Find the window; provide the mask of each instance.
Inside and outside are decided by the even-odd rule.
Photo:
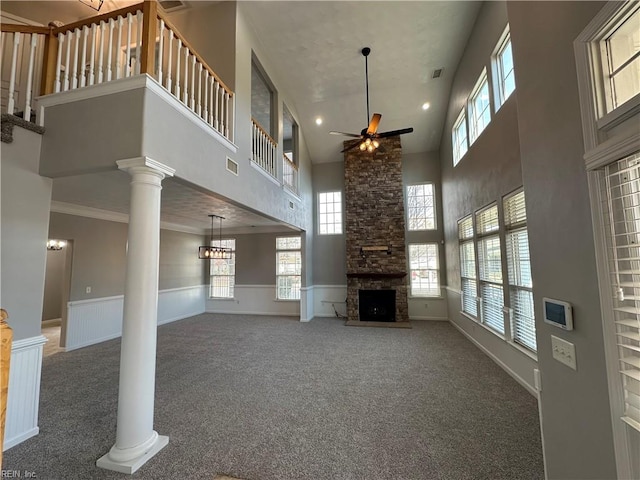
[[[273,89],[271,85],[259,64],[253,57],[251,67],[251,117],[269,136],[274,137],[272,116],[273,108]]]
[[[608,165],[605,170],[601,188],[607,204],[605,209],[608,253],[613,302],[613,317],[623,395],[624,407],[621,420],[640,432],[640,236],[640,152]]]
[[[212,246],[232,248],[231,259],[212,259],[210,265],[210,297],[215,298],[234,298],[235,270],[235,257],[236,253],[235,244],[235,239],[225,239],[221,240],[213,240]]]
[[[497,204],[480,211],[476,215],[479,280],[481,303],[481,321],[487,326],[503,334],[505,334],[503,308],[504,308],[502,278],[501,246],[498,232],[499,226]]]
[[[607,31],[600,45],[605,83],[607,110],[609,112],[626,102],[640,92],[640,7],[637,6],[624,14],[619,22],[614,23],[612,27]]]
[[[524,191],[520,190],[504,199],[504,211],[506,235],[506,254],[507,260],[510,307],[512,312],[511,324],[511,334],[513,341],[534,351],[537,349],[534,307],[527,227],[526,222],[526,209]]]
[[[486,71],[484,69],[474,89],[469,101],[469,107],[470,143],[474,142],[489,123],[491,119],[489,95],[489,89]]]
[[[431,243],[427,244],[410,244],[408,249],[410,277],[410,296],[423,297],[440,296],[438,249],[437,243]]]
[[[468,150],[468,141],[465,110],[463,110],[460,114],[454,125],[452,132],[453,160],[454,166],[457,164]]]
[[[319,234],[323,235],[342,234],[342,208],[341,191],[336,191],[334,192],[321,192],[318,196],[318,206]]]
[[[476,261],[473,237],[474,237],[473,219],[471,215],[459,221],[458,228],[460,247],[461,295],[461,301],[462,311],[474,317],[477,317],[477,292],[476,269]]]
[[[277,299],[284,300],[300,300],[301,276],[301,237],[276,237],[276,260],[277,264],[276,277],[276,291]]]
[[[498,47],[494,63],[495,73],[496,109],[500,107],[508,98],[515,89],[515,78],[512,54],[512,50],[510,36],[508,28]]]
[[[408,230],[431,230],[436,228],[434,200],[434,186],[430,183],[425,184],[411,185],[407,186],[407,204],[408,226]]]

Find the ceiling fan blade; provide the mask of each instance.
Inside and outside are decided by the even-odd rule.
[[[339,135],[357,138],[359,138],[362,136],[358,134],[357,134],[341,132],[334,131],[330,131],[329,134],[335,135]]]
[[[368,135],[372,135],[376,133],[381,117],[381,114],[377,113],[374,113],[372,117],[366,132]]]
[[[347,146],[342,150],[341,149],[341,153],[343,153],[347,151],[357,147],[360,145],[361,141],[359,138],[358,140],[354,140],[351,144]]]
[[[406,128],[398,130],[383,132],[376,135],[377,138],[384,138],[393,136],[400,135],[413,132],[413,128],[411,126],[410,128]]]

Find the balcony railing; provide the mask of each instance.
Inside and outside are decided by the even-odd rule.
[[[294,193],[298,195],[298,169],[297,165],[293,162],[285,155],[283,155],[283,182],[284,186]]]
[[[252,118],[252,161],[276,179],[277,176],[276,165],[276,158],[277,144],[269,134]]]
[[[233,142],[234,94],[219,78],[172,23],[154,0],[141,3],[82,21],[58,27],[36,27],[2,24],[2,52],[6,52],[6,44],[11,44],[9,63],[3,58],[3,66],[10,66],[8,79],[2,79],[7,85],[7,94],[3,90],[2,110],[12,114],[24,106],[24,119],[30,119],[35,93],[43,95],[79,89],[141,74],[149,74],[172,95],[224,137]]]

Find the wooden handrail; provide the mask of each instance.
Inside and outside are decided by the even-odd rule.
[[[40,34],[48,35],[52,29],[48,27],[34,26],[28,25],[6,24],[0,24],[0,30],[3,32],[11,33]]]
[[[174,33],[177,38],[181,40],[183,46],[189,49],[189,50],[203,66],[215,79],[231,97],[234,95],[233,91],[228,87],[208,65],[202,57],[198,54],[194,48],[179,31],[177,27],[168,19],[165,13],[160,6],[158,9],[158,18],[163,20],[166,27]]]
[[[106,21],[112,18],[116,19],[119,15],[125,17],[129,13],[134,13],[143,9],[143,3],[139,3],[103,14],[101,15],[92,17],[72,23],[57,27],[53,29],[53,34],[57,35],[60,33],[64,33],[75,30],[76,28],[80,28],[94,24],[99,25],[101,21],[105,20]]]
[[[285,155],[283,153],[283,157],[286,162],[295,170],[298,171],[298,166],[293,162]]]
[[[251,120],[254,125],[258,128],[263,135],[267,137],[274,146],[277,146],[277,143],[263,127],[252,117]]]

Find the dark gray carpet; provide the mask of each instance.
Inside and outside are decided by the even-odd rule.
[[[170,437],[170,444],[132,477],[143,479],[210,479],[221,473],[249,480],[320,479],[474,479],[544,479],[536,400],[450,325],[443,322],[413,322],[413,329],[351,328],[336,319],[318,319],[306,324],[289,318],[203,315],[159,327],[155,419],[155,430]],[[5,452],[3,469],[34,472],[39,480],[133,478],[96,468],[94,461],[108,451],[115,439],[120,339],[68,353],[59,353],[43,360],[39,435]]]

